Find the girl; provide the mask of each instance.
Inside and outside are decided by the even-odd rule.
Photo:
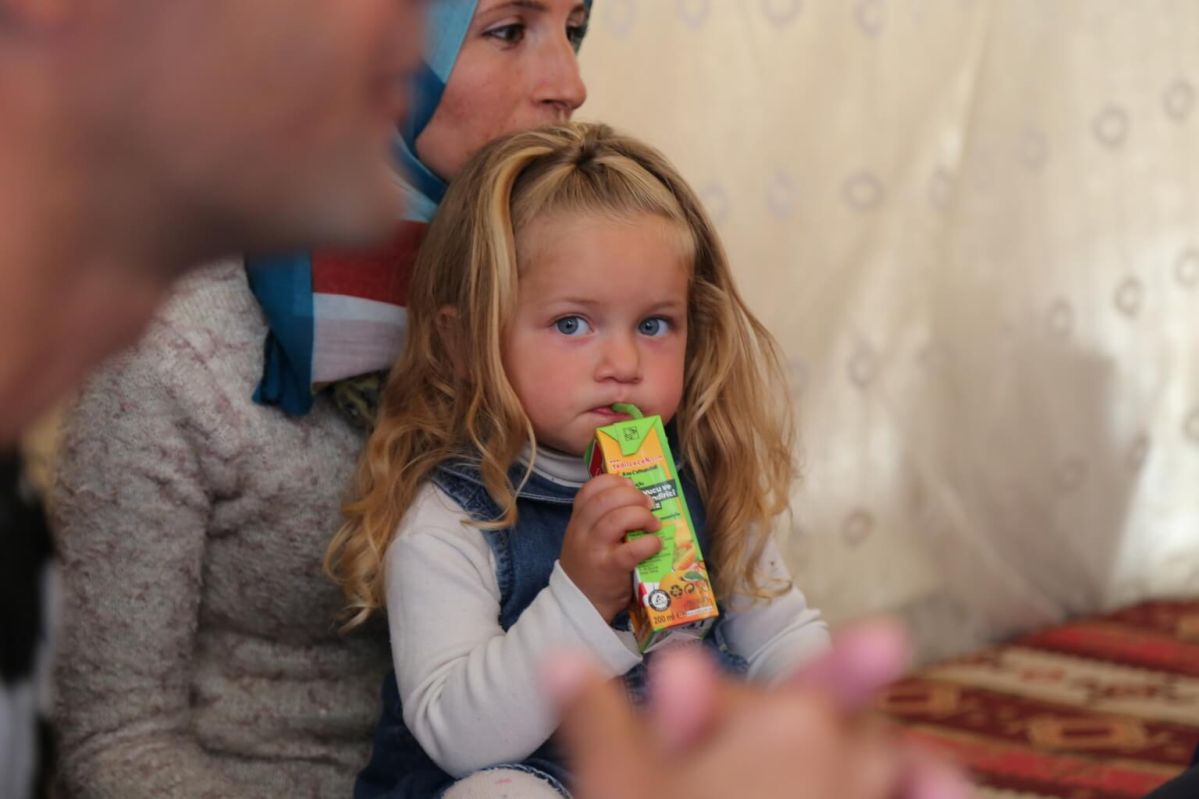
[[[616,420],[613,403],[631,403],[669,423],[683,484],[724,612],[708,643],[728,667],[766,681],[785,675],[827,643],[827,629],[793,586],[769,535],[772,521],[786,506],[792,475],[791,432],[775,343],[737,294],[722,248],[695,195],[661,154],[604,126],[569,125],[511,136],[479,152],[452,185],[417,260],[410,297],[410,329],[405,351],[383,395],[377,425],[359,467],[347,523],[334,540],[326,562],[351,600],[353,627],[386,606],[396,675],[384,688],[385,707],[372,762],[360,777],[356,797],[435,796],[461,777],[509,763],[456,785],[451,795],[537,795],[553,788],[565,794],[566,775],[548,743],[557,723],[538,682],[539,666],[547,652],[566,648],[586,651],[613,676],[625,675],[637,691],[644,665],[626,624],[633,566],[658,549],[656,536],[625,542],[627,531],[658,528],[647,498],[626,480],[611,474],[589,479],[581,457],[595,429]]]

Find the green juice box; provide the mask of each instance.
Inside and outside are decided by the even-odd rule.
[[[641,651],[645,653],[669,641],[700,640],[719,614],[714,593],[660,416],[644,417],[635,406],[614,404],[613,409],[633,417],[597,429],[585,456],[591,476],[612,472],[629,478],[654,502],[653,513],[663,524],[658,532],[633,531],[628,534],[629,539],[655,534],[663,542],[659,553],[640,563],[634,570],[630,613],[633,631]]]

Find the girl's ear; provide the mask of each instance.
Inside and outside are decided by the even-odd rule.
[[[436,326],[437,332],[442,341],[449,356],[455,376],[462,378],[466,376],[465,363],[465,355],[463,345],[463,336],[460,325],[460,319],[457,308],[447,305],[439,309],[436,316]]]

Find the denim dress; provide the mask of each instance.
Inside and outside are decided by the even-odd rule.
[[[542,590],[548,586],[569,522],[578,488],[560,484],[534,472],[517,494],[518,521],[512,528],[481,531],[494,555],[500,596],[500,624],[506,632]],[[423,799],[440,796],[455,780],[431,760],[405,725],[394,671],[385,678],[382,693],[382,713],[374,737],[371,759],[356,781],[353,799]],[[441,466],[431,480],[473,520],[486,521],[500,517],[500,509],[487,492],[477,468],[466,461],[454,461]],[[542,778],[568,797],[569,773],[551,739],[520,763],[497,764],[495,768],[519,769]],[[717,622],[704,640],[725,672],[744,673],[748,667],[745,659],[728,650]],[[708,550],[703,507],[694,484],[683,471],[679,476],[703,552]],[[623,677],[633,701],[644,701],[646,664],[652,653]],[[517,465],[509,475],[513,485],[520,485],[525,467]],[[619,629],[628,629],[628,614],[621,614],[612,625]]]

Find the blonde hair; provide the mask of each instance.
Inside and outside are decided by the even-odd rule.
[[[745,305],[735,286],[724,251],[699,199],[665,158],[655,150],[604,125],[568,124],[513,135],[494,142],[475,155],[453,182],[421,247],[410,288],[407,343],[385,386],[373,432],[362,456],[345,510],[347,520],[330,545],[324,564],[346,593],[352,628],[383,604],[383,559],[388,545],[423,485],[442,462],[466,456],[478,464],[485,487],[503,514],[479,526],[504,529],[517,521],[516,491],[508,472],[526,444],[535,444],[533,429],[504,371],[501,348],[505,327],[515,308],[518,288],[517,235],[530,221],[556,213],[651,214],[677,222],[692,251],[684,393],[675,419],[682,453],[704,502],[709,540],[708,559],[720,597],[735,591],[761,597],[771,592],[757,582],[754,568],[771,534],[771,521],[786,509],[794,472],[790,407],[776,342]]]

